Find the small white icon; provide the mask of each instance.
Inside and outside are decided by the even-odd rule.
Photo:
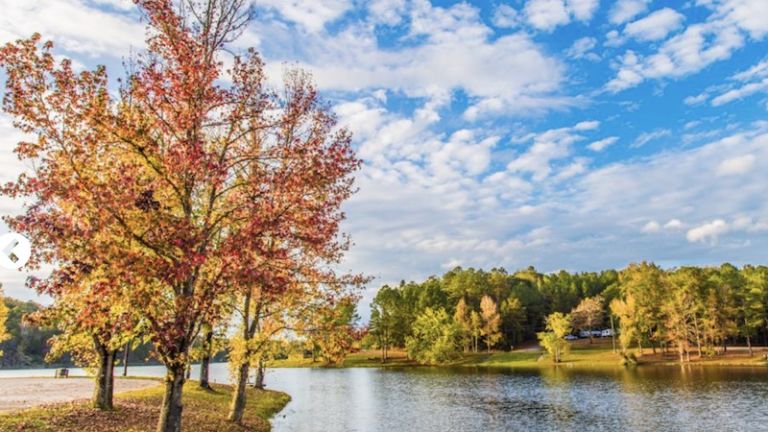
[[[16,233],[7,233],[0,236],[0,267],[12,270],[18,269],[25,265],[31,256],[31,242],[25,237]]]

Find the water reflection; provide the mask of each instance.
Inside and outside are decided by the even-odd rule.
[[[272,387],[288,391],[294,397],[285,414],[274,421],[275,432],[350,431],[419,431],[594,430],[676,431],[681,430],[757,430],[768,420],[765,407],[768,397],[768,379],[765,368],[712,368],[642,367],[633,369],[599,370],[576,370],[568,368],[550,368],[531,370],[488,370],[464,368],[430,368],[387,370],[366,369],[316,370],[285,369],[271,371],[269,377]]]
[[[293,400],[273,422],[275,432],[432,431],[476,432],[529,430],[598,431],[627,430],[644,431],[714,430],[721,431],[768,430],[768,368],[661,367],[642,366],[628,369],[578,369],[566,367],[516,370],[460,368],[348,369],[284,369],[268,370],[267,387],[287,391]],[[230,372],[225,364],[212,365],[211,378],[218,382],[228,382]],[[132,367],[130,375],[163,376],[163,367]],[[48,375],[52,370],[39,371],[0,371],[0,376]]]

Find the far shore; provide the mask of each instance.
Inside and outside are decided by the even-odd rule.
[[[441,366],[465,367],[510,368],[544,368],[560,366],[583,368],[623,368],[622,356],[613,350],[610,340],[597,339],[591,345],[587,339],[572,343],[570,352],[561,363],[554,364],[537,345],[526,345],[511,351],[483,351],[476,353],[464,353],[456,360]],[[380,350],[366,350],[349,354],[342,364],[328,365],[319,361],[313,362],[311,358],[296,356],[270,362],[267,367],[276,368],[309,367],[408,367],[423,366],[407,358],[405,351],[396,349],[389,352],[387,360],[382,362]],[[753,347],[753,356],[749,355],[747,347],[737,346],[729,346],[725,354],[699,357],[695,352],[691,354],[691,360],[683,364],[711,367],[730,367],[734,366],[767,367],[768,347]],[[664,352],[657,347],[655,354],[650,347],[645,347],[641,356],[639,349],[634,348],[628,351],[636,356],[638,367],[654,365],[659,366],[680,365],[677,352],[671,349]]]

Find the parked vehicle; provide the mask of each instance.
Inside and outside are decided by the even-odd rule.
[[[570,341],[573,340],[577,340],[578,338],[577,336],[572,334],[569,334],[565,336],[565,339]]]
[[[601,331],[601,337],[611,337],[614,335],[614,331],[611,329],[605,329]]]
[[[602,335],[602,330],[592,330],[591,333],[592,337],[601,337]]]
[[[581,330],[578,336],[581,338],[589,338],[590,336],[590,331],[588,330]]]

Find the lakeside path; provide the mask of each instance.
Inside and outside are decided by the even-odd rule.
[[[94,388],[93,378],[68,378],[64,379],[44,378],[23,378],[0,378],[0,413],[4,413],[44,405],[89,399],[92,395]],[[147,379],[115,379],[115,394],[128,391],[143,389],[160,385],[160,381]]]

